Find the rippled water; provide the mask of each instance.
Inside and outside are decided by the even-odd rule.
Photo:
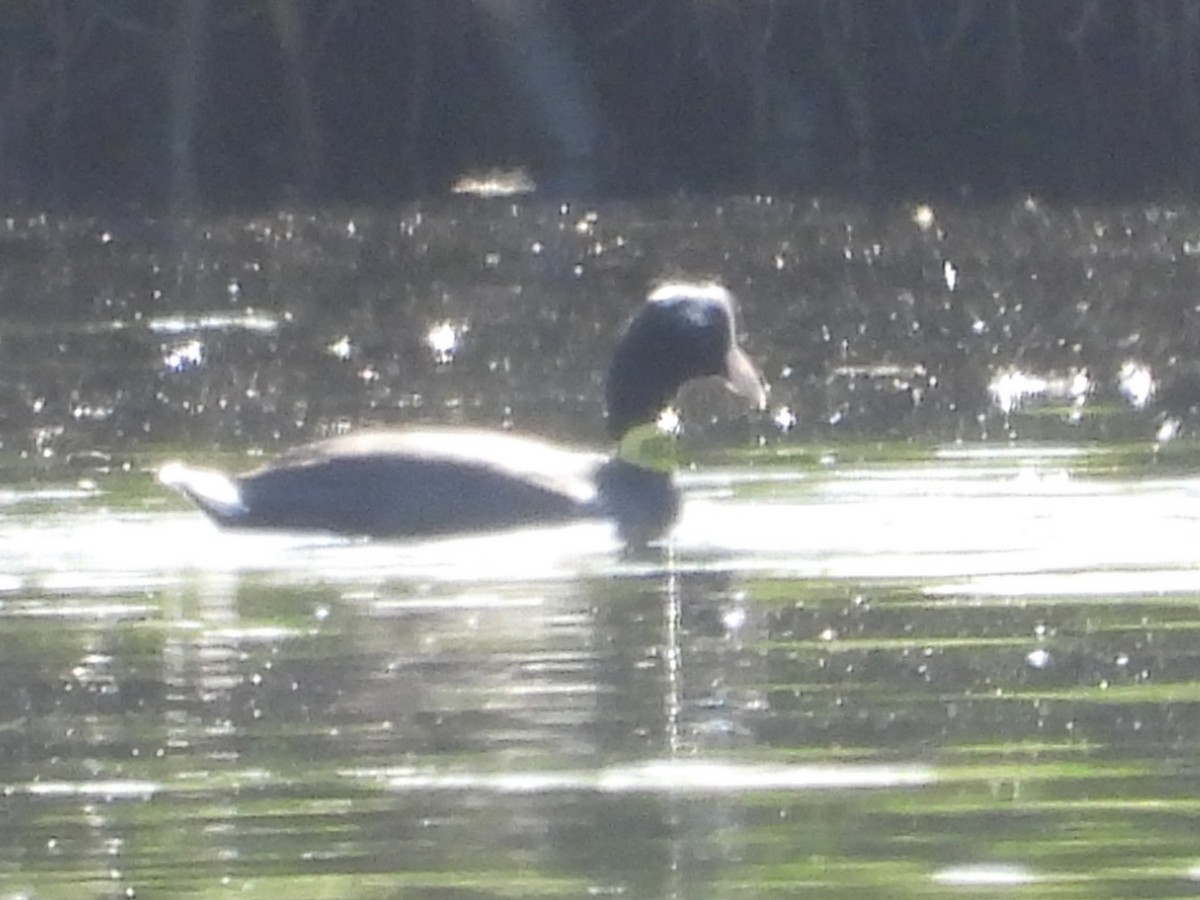
[[[1200,857],[1196,836],[1200,574],[1194,554],[1200,482],[1105,448],[954,445],[894,463],[826,449],[815,468],[711,466],[688,477],[690,503],[670,548],[628,559],[599,524],[412,544],[221,532],[177,504],[138,499],[145,474],[112,474],[86,486],[7,490],[0,525],[0,642],[4,684],[0,745],[7,823],[0,835],[0,881],[9,895],[492,896],[972,896],[987,888],[1036,883],[1037,896],[1170,896],[1194,891]]]
[[[279,216],[203,223],[0,221],[0,897],[317,897],[1175,897],[1199,892],[1200,590],[1195,368],[1200,214],[1187,208],[1044,209],[1031,199],[996,210],[862,210],[762,199],[595,207],[471,203],[374,215]],[[770,411],[753,417],[716,390],[683,399],[687,507],[669,546],[632,556],[598,523],[419,543],[220,532],[152,478],[166,458],[241,469],[313,436],[374,423],[436,422],[509,427],[596,446],[609,337],[653,278],[680,273],[719,275],[742,295],[747,347],[775,386]]]

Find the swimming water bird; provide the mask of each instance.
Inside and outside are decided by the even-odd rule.
[[[618,449],[610,456],[579,452],[504,432],[452,428],[368,431],[337,437],[290,451],[261,469],[236,477],[171,463],[160,472],[160,479],[185,494],[220,525],[229,527],[314,530],[377,537],[439,535],[596,518],[612,519],[626,542],[643,543],[663,535],[678,515],[679,499],[668,454],[662,452],[657,420],[686,381],[714,375],[761,408],[767,399],[761,375],[737,344],[734,297],[722,286],[705,282],[672,282],[656,287],[625,329],[616,346],[606,383],[607,429]]]

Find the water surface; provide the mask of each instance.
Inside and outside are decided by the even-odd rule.
[[[248,893],[252,896],[774,896],[813,890],[825,896],[979,895],[980,885],[1037,884],[1037,896],[1166,896],[1189,892],[1200,858],[1195,837],[1198,571],[1193,552],[1200,480],[1132,464],[1109,448],[1028,446],[934,448],[923,460],[842,462],[829,448],[816,468],[712,466],[688,479],[693,495],[671,545],[637,558],[624,555],[603,525],[411,543],[220,532],[192,511],[124,496],[141,473],[114,474],[84,488],[10,489],[0,530],[4,696],[0,741],[8,815],[0,846],[6,890],[38,896]]]
[[[1195,555],[1199,492],[1189,386],[1200,218],[1188,209],[1044,210],[1032,200],[984,212],[833,209],[765,199],[591,208],[499,204],[201,223],[11,221],[0,288],[0,671],[0,894],[43,898],[189,896],[314,897],[1175,897],[1198,892],[1200,570]],[[307,438],[372,424],[453,423],[515,428],[594,447],[600,440],[600,385],[611,335],[653,278],[678,273],[721,275],[743,296],[747,344],[776,388],[763,416],[706,387],[682,398],[688,505],[669,545],[629,555],[602,524],[416,542],[220,532],[152,478],[168,457],[241,469]]]

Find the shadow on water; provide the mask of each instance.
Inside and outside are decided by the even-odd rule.
[[[1134,327],[1120,279],[1188,238],[1192,214],[1048,213],[1026,204],[990,219],[952,218],[939,239],[909,209],[875,222],[856,213],[815,219],[740,201],[719,217],[695,207],[586,214],[490,205],[474,217],[408,213],[394,220],[226,222],[199,257],[173,257],[86,223],[18,239],[2,252],[63,263],[42,313],[10,304],[0,333],[4,454],[0,477],[0,892],[14,896],[562,897],[979,896],[1026,885],[1037,897],[1176,896],[1194,892],[1200,869],[1195,837],[1200,570],[1194,552],[1200,490],[1186,402],[1165,410],[1152,402],[1188,334],[1150,323],[1102,360],[1099,343]],[[594,524],[410,543],[219,531],[153,484],[150,471],[168,452],[239,469],[287,443],[362,421],[508,423],[586,444],[598,437],[604,341],[651,277],[704,258],[744,294],[750,343],[777,385],[772,411],[760,422],[709,391],[685,399],[688,504],[669,546],[626,555],[606,526]],[[1088,265],[1118,286],[1087,295],[1095,315],[1015,309],[1050,302],[1044,289],[1012,287],[1031,272],[1056,274],[1075,303]],[[987,261],[984,242],[947,246],[960,233],[998,235],[1008,262]],[[797,286],[813,281],[841,298],[824,308]],[[1057,246],[1025,240],[1034,217]],[[33,279],[16,265],[4,296]],[[1149,282],[1168,294],[1183,287],[1158,273]]]

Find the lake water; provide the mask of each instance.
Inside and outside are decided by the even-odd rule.
[[[833,210],[762,200],[589,208],[467,202],[388,216],[331,215],[180,224],[34,218],[11,223],[0,290],[0,668],[0,897],[304,897],[1173,897],[1200,894],[1200,568],[1196,563],[1200,478],[1190,408],[1200,217],[1186,209],[1043,210],[1031,201],[991,210]],[[153,480],[167,457],[245,469],[284,445],[366,423],[468,422],[599,445],[600,379],[612,334],[654,277],[679,272],[722,275],[742,297],[747,346],[774,385],[771,410],[757,415],[704,387],[683,397],[686,509],[669,545],[631,556],[602,524],[412,543],[220,532]]]

